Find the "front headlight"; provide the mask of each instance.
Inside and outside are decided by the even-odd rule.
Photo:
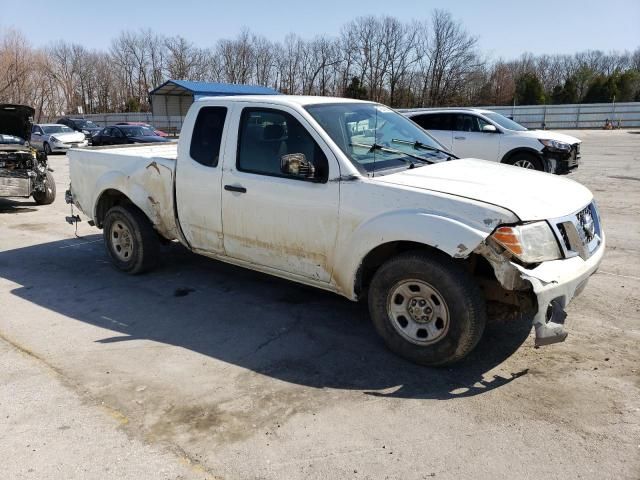
[[[50,140],[55,143],[60,143],[60,140],[53,136],[52,137],[51,135]]]
[[[555,260],[561,258],[561,253],[556,239],[551,229],[545,221],[540,221],[521,225],[511,226],[505,226],[497,228],[492,235],[493,239],[502,246],[510,253],[524,263],[536,263],[544,261]]]
[[[571,145],[567,143],[555,140],[547,139],[539,139],[539,142],[546,146],[546,147],[558,150],[568,151],[571,149]]]

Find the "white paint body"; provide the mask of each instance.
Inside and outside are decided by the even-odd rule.
[[[52,151],[65,151],[75,146],[85,147],[89,144],[83,133],[71,130],[67,132],[46,133],[43,131],[43,127],[49,127],[53,126],[58,127],[62,126],[55,124],[39,124],[33,126],[30,141],[32,146],[41,150],[45,149],[43,144],[47,143]]]
[[[102,194],[110,189],[122,192],[149,217],[160,234],[169,239],[177,239],[197,253],[338,293],[353,300],[357,299],[356,278],[359,266],[368,253],[378,246],[394,241],[410,241],[437,248],[451,257],[462,258],[469,256],[499,225],[561,217],[576,212],[592,201],[592,192],[576,182],[560,177],[480,160],[456,160],[373,177],[362,175],[305,109],[304,105],[356,101],[336,98],[283,96],[268,96],[204,98],[194,103],[185,120],[179,144],[71,150],[69,154],[72,191],[75,204],[101,227],[95,208]],[[238,126],[242,109],[249,106],[287,111],[302,123],[325,153],[329,163],[328,183],[314,183],[242,172],[236,169]],[[225,106],[228,110],[222,140],[219,165],[215,168],[201,166],[189,156],[192,129],[199,109],[206,106]],[[586,262],[576,259],[555,261],[550,268],[567,284],[589,276],[598,266],[600,254]],[[247,193],[226,191],[224,185],[243,186]]]
[[[459,114],[468,115],[479,118],[482,122],[495,126],[495,132],[428,129],[428,133],[450,151],[460,158],[466,158],[470,157],[497,162],[504,162],[514,151],[527,151],[539,156],[542,160],[545,156],[544,146],[539,140],[554,140],[571,145],[577,145],[578,151],[581,142],[578,138],[568,135],[547,130],[527,130],[521,131],[508,129],[493,120],[488,114],[495,113],[488,110],[473,108],[458,109],[453,108],[445,109],[408,109],[402,110],[403,115],[419,123],[420,116],[444,114],[452,115]],[[559,168],[555,161],[547,161],[546,171],[556,173]]]

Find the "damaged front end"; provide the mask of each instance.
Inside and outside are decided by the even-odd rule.
[[[48,174],[49,168],[46,154],[38,151],[30,146],[27,140],[29,138],[34,110],[30,107],[18,105],[0,105],[0,197],[34,197],[38,203],[50,203],[55,192],[55,188],[52,177]]]
[[[591,204],[572,215],[548,222],[535,222],[518,226],[500,227],[475,249],[474,253],[485,259],[492,268],[493,278],[483,286],[487,300],[515,306],[520,312],[532,312],[535,331],[535,346],[542,346],[564,341],[568,335],[563,326],[566,316],[565,309],[569,302],[583,291],[591,275],[597,271],[603,257],[605,248],[605,236],[601,228],[595,203]],[[538,232],[529,232],[535,239],[535,245],[540,251],[528,251],[519,228],[539,228]],[[563,241],[561,250],[550,225],[561,225],[567,234]],[[588,220],[583,212],[587,210],[591,212]],[[536,261],[521,261],[525,257]],[[573,255],[573,249],[581,253]],[[546,252],[544,246],[546,241],[548,245]],[[553,253],[554,248],[558,248],[557,253]]]
[[[540,281],[534,277],[523,272],[520,266],[512,261],[500,251],[500,247],[489,240],[479,245],[474,252],[484,258],[492,268],[495,281],[485,279],[482,283],[482,289],[488,302],[494,302],[501,305],[511,307],[510,311],[514,312],[532,314],[535,331],[535,347],[561,342],[566,339],[567,333],[564,329],[564,321],[566,314],[561,304],[555,301],[545,309],[537,295],[537,291],[540,291]]]

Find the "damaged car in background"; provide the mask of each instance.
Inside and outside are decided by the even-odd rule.
[[[28,106],[4,104],[0,107],[0,197],[32,197],[37,204],[42,205],[50,204],[55,200],[56,190],[54,179],[48,166],[47,154],[37,150],[30,145],[28,140],[31,134],[34,109]]]
[[[446,365],[460,360],[472,351],[482,336],[490,307],[493,303],[533,320],[537,346],[563,341],[567,335],[563,326],[565,306],[582,291],[604,256],[605,239],[592,193],[574,180],[478,159],[457,159],[414,122],[383,105],[349,99],[277,95],[205,98],[195,101],[187,114],[178,143],[73,150],[69,151],[71,186],[65,198],[89,217],[91,224],[103,229],[104,244],[116,268],[133,275],[151,269],[158,261],[160,240],[177,240],[193,252],[340,294],[351,300],[367,300],[374,327],[392,351],[420,365]]]

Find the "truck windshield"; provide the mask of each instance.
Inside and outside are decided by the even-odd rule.
[[[306,106],[306,109],[321,126],[344,153],[359,169],[369,173],[379,172],[386,169],[395,169],[404,167],[408,164],[412,167],[447,160],[450,156],[443,146],[410,120],[385,106],[372,103],[339,103]],[[429,162],[415,162],[417,156]]]

